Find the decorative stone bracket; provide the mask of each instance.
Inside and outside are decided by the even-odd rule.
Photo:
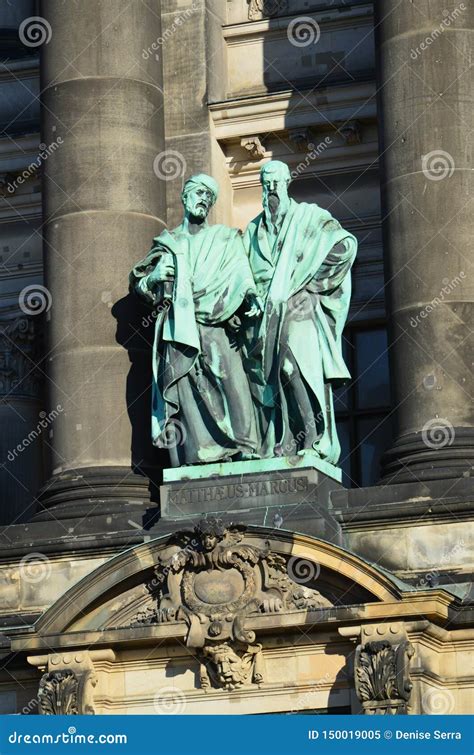
[[[288,12],[288,0],[247,0],[249,5],[248,12],[248,17],[250,21],[259,20],[268,17],[275,17],[279,15],[282,15]]]
[[[264,681],[264,663],[262,651],[262,645],[242,645],[235,643],[224,642],[226,643],[209,644],[204,647],[201,655],[200,680],[202,689],[209,691],[212,686],[230,691],[252,683],[259,684]]]
[[[310,146],[314,148],[314,144],[312,142],[313,138],[310,128],[294,128],[288,130],[289,137],[299,150],[303,151],[307,151]]]
[[[265,156],[265,148],[261,141],[261,137],[254,135],[255,136],[243,137],[241,140],[241,145],[248,153],[250,157],[254,160],[259,160]]]
[[[361,143],[362,137],[361,126],[359,122],[354,120],[354,121],[345,122],[339,126],[338,131],[344,140],[345,144],[349,146],[353,146]]]
[[[412,687],[409,675],[409,663],[414,654],[413,647],[408,640],[403,624],[382,624],[361,627],[361,643],[357,646],[355,654],[354,675],[356,693],[365,714],[384,714],[388,715],[405,714],[409,712],[409,703]]]
[[[41,677],[38,693],[38,712],[42,715],[86,715],[95,713],[93,701],[93,690],[97,683],[97,678],[92,660],[115,660],[115,653],[111,650],[98,650],[86,651],[78,650],[60,654],[53,654],[46,656],[36,656],[28,658],[29,663],[46,672]]]

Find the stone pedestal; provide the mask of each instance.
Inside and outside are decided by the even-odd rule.
[[[309,452],[303,455],[251,461],[184,467],[164,470],[164,483],[160,488],[161,511],[161,526],[175,528],[184,522],[196,521],[203,516],[217,516],[226,520],[303,532],[335,542],[340,542],[340,527],[331,513],[330,491],[342,490],[340,470]]]

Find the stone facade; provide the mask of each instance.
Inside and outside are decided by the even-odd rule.
[[[0,411],[6,431],[1,440],[0,619],[1,627],[0,712],[29,714],[329,712],[377,714],[472,713],[472,508],[472,360],[467,336],[473,287],[468,258],[472,187],[464,136],[473,116],[466,61],[473,10],[437,0],[388,10],[389,3],[241,0],[166,0],[118,5],[107,0],[83,0],[74,25],[62,0],[42,3],[43,45],[28,37],[24,21],[37,14],[34,3],[21,0],[0,9],[3,55],[0,86],[5,103],[0,140],[0,216],[4,233],[0,255]],[[175,226],[181,214],[179,198],[185,176],[204,170],[219,181],[221,192],[212,219],[242,228],[259,211],[261,166],[272,157],[290,165],[293,197],[326,206],[359,241],[346,343],[354,383],[335,402],[343,445],[343,485],[316,470],[262,471],[263,492],[279,477],[278,495],[202,502],[217,480],[198,480],[182,506],[180,480],[161,477],[168,458],[149,444],[150,327],[130,303],[126,274],[164,225]],[[375,370],[390,354],[391,400],[388,369]]]

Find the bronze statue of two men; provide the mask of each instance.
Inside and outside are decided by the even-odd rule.
[[[182,193],[184,220],[178,227],[155,238],[149,254],[131,270],[131,287],[157,311],[153,355],[152,439],[155,445],[169,448],[172,466],[286,456],[310,451],[331,464],[337,464],[341,450],[336,432],[332,392],[337,385],[350,377],[342,356],[341,339],[350,304],[351,282],[350,272],[357,250],[356,238],[342,228],[329,212],[315,204],[297,203],[287,195],[291,176],[287,164],[271,160],[261,169],[263,211],[251,222],[243,235],[237,229],[207,223],[208,214],[218,195],[218,185],[212,177],[200,173],[186,181]],[[177,443],[169,442],[178,425]]]

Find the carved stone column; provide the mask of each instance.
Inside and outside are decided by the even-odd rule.
[[[84,0],[72,20],[70,4],[59,0],[42,2],[41,12],[51,30],[51,40],[42,47],[42,140],[48,144],[61,136],[61,146],[45,160],[43,184],[46,282],[51,294],[48,377],[49,403],[65,407],[51,437],[51,479],[42,497],[45,508],[54,505],[56,518],[71,501],[77,515],[85,516],[147,495],[146,486],[130,480],[132,466],[144,468],[152,464],[152,447],[148,440],[149,396],[146,392],[149,361],[143,337],[138,333],[140,318],[128,297],[128,274],[132,265],[145,254],[164,224],[165,184],[153,171],[154,160],[163,148],[163,104],[161,63],[145,52],[161,37],[160,2],[117,2],[113,0]]]
[[[388,0],[375,3],[379,81],[380,136],[383,190],[384,245],[391,344],[390,352],[398,434],[397,440],[385,460],[384,478],[402,482],[458,477],[468,473],[474,458],[474,435],[472,405],[472,309],[474,278],[472,274],[472,212],[473,174],[465,138],[473,119],[472,74],[468,68],[473,41],[469,3],[440,0],[394,3]]]

